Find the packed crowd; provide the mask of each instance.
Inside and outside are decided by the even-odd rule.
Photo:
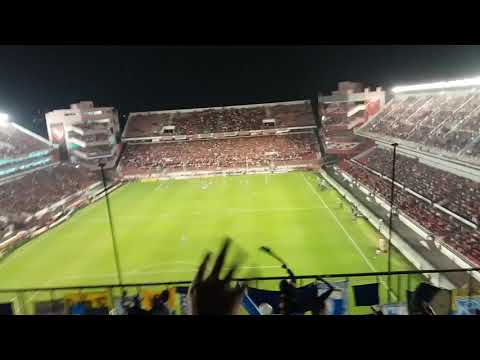
[[[47,144],[42,142],[18,129],[9,123],[0,125],[0,160],[14,158],[22,155],[26,155],[35,151],[43,150],[50,148]]]
[[[396,97],[386,105],[376,117],[364,127],[364,131],[392,137],[420,144],[437,148],[454,153],[458,153],[465,149],[474,140],[480,135],[480,92],[466,92],[450,91],[432,94],[411,95],[403,97]],[[478,152],[473,154],[478,157]]]
[[[99,142],[105,142],[109,140],[109,135],[104,133],[95,134],[87,135],[82,135],[75,133],[71,136],[73,137],[80,140],[88,143]]]
[[[77,168],[71,165],[62,164],[35,171],[24,176],[16,180],[0,185],[0,215],[11,214],[19,214],[23,213],[32,214],[58,201],[85,188],[99,180],[97,175],[87,172],[81,168]]]
[[[355,103],[333,103],[326,105],[323,112],[325,116],[325,125],[329,125],[345,123],[348,119],[347,115],[349,111],[355,107]]]
[[[480,215],[480,183],[453,174],[446,171],[423,164],[417,158],[413,158],[401,155],[397,155],[396,164],[396,181],[436,203],[440,204],[451,211],[479,225]],[[384,175],[391,176],[392,164],[393,159],[392,152],[384,149],[376,148],[372,151],[357,159],[362,164]]]
[[[90,156],[95,156],[108,155],[112,153],[113,149],[112,145],[96,145],[94,146],[88,146],[79,150],[84,153],[88,154]]]
[[[428,230],[439,240],[449,245],[471,261],[480,265],[480,232],[464,224],[440,210],[403,189],[397,187],[395,193],[394,204],[398,209]],[[340,163],[339,168],[364,186],[368,188],[370,192],[390,202],[390,196],[391,182],[369,171],[360,165],[348,160]]]
[[[168,134],[181,135],[187,135],[209,133],[217,133],[239,131],[258,130],[268,128],[277,128],[297,126],[314,125],[315,123],[311,107],[309,103],[304,104],[285,105],[263,106],[244,108],[235,108],[209,109],[196,111],[143,114],[138,114],[130,118],[127,126],[126,137],[156,136]],[[164,132],[164,127],[175,126],[172,131]],[[275,123],[263,123],[264,119],[274,119]]]
[[[246,137],[200,141],[175,142],[159,144],[129,145],[124,152],[121,162],[122,172],[139,171],[147,172],[154,169],[187,170],[197,170],[242,167],[262,167],[269,166],[272,161],[284,161],[301,160],[308,161],[316,159],[317,143],[315,136],[311,133],[275,136]]]

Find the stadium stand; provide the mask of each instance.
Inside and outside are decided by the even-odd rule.
[[[339,160],[351,158],[359,154],[366,149],[372,146],[371,140],[367,138],[355,135],[354,130],[362,126],[368,119],[376,114],[384,102],[385,94],[380,88],[372,92],[369,88],[365,88],[361,83],[347,82],[342,82],[338,84],[338,90],[331,93],[331,95],[319,96],[319,116],[321,120],[321,128],[323,133],[322,141],[326,154]]]
[[[436,240],[443,242],[474,264],[480,264],[480,232],[450,216],[439,209],[434,207],[428,202],[415,196],[404,189],[397,187],[395,194],[394,202],[395,206],[407,216],[423,227],[427,229],[434,235]],[[391,182],[374,173],[361,165],[361,162],[368,164],[373,163],[379,157],[383,156],[384,153],[375,151],[368,159],[364,159],[357,163],[351,160],[344,160],[339,165],[339,169],[353,178],[371,191],[371,194],[378,196],[388,202],[390,198],[390,194]],[[428,189],[428,180],[426,185],[415,184],[417,190]],[[455,198],[447,200],[455,205],[459,199]],[[449,186],[438,191],[448,193]],[[417,164],[418,171],[428,170]],[[441,182],[447,181],[445,177],[448,174],[442,174],[443,180],[438,180]],[[410,180],[421,182],[422,178]],[[468,211],[468,207],[461,211]]]
[[[189,141],[154,144],[128,145],[121,160],[120,165],[124,175],[149,172],[156,168],[168,171],[183,170],[201,170],[224,169],[249,166],[250,167],[269,166],[271,161],[278,162],[311,161],[315,160],[318,150],[316,138],[313,133],[305,133],[301,134],[231,138],[223,139]]]
[[[55,150],[47,141],[15,124],[10,122],[2,122],[0,125],[0,180],[2,181],[17,174],[32,170],[52,163],[56,155]]]
[[[363,126],[358,133],[372,135],[378,137],[391,137],[421,146],[424,150],[449,152],[452,157],[461,159],[462,155],[471,156],[477,163],[479,159],[478,153],[472,145],[480,137],[480,92],[476,89],[468,90],[453,90],[414,94],[398,94],[370,121]]]
[[[55,166],[50,166],[46,168],[29,173],[15,180],[0,185],[0,215],[13,215],[26,213],[31,215],[66,197],[79,191],[98,181],[97,177],[81,168],[66,164],[62,164]]]
[[[417,159],[401,155],[397,155],[396,164],[396,181],[436,203],[440,204],[451,211],[478,225],[480,210],[480,184],[476,182],[439,169],[423,164]],[[364,156],[357,158],[358,162],[384,175],[390,175],[392,167],[392,153],[384,149],[376,148]]]
[[[18,157],[24,156],[34,152],[49,149],[50,147],[46,141],[42,141],[30,135],[19,126],[12,123],[8,122],[0,124],[0,160],[12,159]]]
[[[168,111],[145,113],[137,113],[131,114],[124,132],[124,138],[141,137],[150,137],[164,135],[187,135],[209,133],[218,133],[248,130],[256,130],[272,128],[279,128],[315,125],[313,114],[309,102],[303,102],[296,104],[267,104],[255,106],[200,109],[177,111]]]

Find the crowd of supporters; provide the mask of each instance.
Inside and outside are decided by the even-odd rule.
[[[0,125],[0,160],[13,158],[28,154],[36,151],[48,149],[49,147],[47,144],[23,132],[9,123]]]
[[[468,145],[480,136],[480,92],[452,91],[430,94],[424,94],[396,97],[386,105],[376,117],[362,129],[368,132],[392,137],[436,148],[454,153],[468,152]],[[477,152],[470,155],[479,156]]]
[[[0,185],[0,215],[22,214],[23,213],[32,214],[46,207],[59,201],[68,196],[86,188],[99,180],[97,175],[85,171],[85,169],[75,167],[71,165],[61,164],[62,165],[52,166],[26,174],[20,178]]]
[[[73,135],[74,139],[75,138],[88,143],[97,142],[105,142],[109,140],[109,135],[104,133],[87,135],[82,135],[75,133]]]
[[[269,166],[272,161],[315,160],[317,149],[315,136],[311,133],[302,134],[271,136],[243,137],[200,141],[174,142],[158,144],[128,145],[124,153],[121,162],[122,169],[126,174],[130,171],[150,171],[154,169],[189,170],[197,170],[242,167],[260,167]]]
[[[347,115],[349,111],[355,107],[355,103],[348,103],[342,102],[344,103],[333,103],[326,105],[323,112],[325,116],[325,125],[328,125],[344,123],[348,121],[348,117]]]
[[[401,155],[397,155],[396,164],[396,181],[434,202],[439,204],[463,217],[468,220],[478,224],[480,219],[480,185],[479,183],[457,175],[421,163],[417,158],[413,158]],[[392,152],[384,149],[376,148],[364,156],[357,159],[362,164],[384,175],[391,176],[392,162]]]
[[[395,193],[394,203],[397,208],[409,217],[428,230],[439,240],[449,245],[471,261],[480,265],[480,232],[466,225],[425,201],[417,197],[403,189],[397,187]],[[340,163],[339,168],[367,188],[372,193],[389,202],[390,196],[391,182],[375,174],[353,161],[347,160]],[[417,180],[421,181],[421,177]]]
[[[126,132],[126,137],[156,136],[165,134],[186,135],[208,133],[217,133],[239,131],[257,130],[261,129],[313,125],[315,124],[311,107],[309,103],[302,104],[265,106],[238,108],[211,109],[183,112],[176,112],[141,114],[134,115],[129,120]],[[171,132],[168,130],[164,132],[164,127],[174,126]],[[267,119],[275,119],[274,123],[270,121],[263,123]]]

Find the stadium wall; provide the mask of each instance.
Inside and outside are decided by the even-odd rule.
[[[217,170],[193,171],[186,171],[166,173],[131,174],[121,174],[124,180],[151,180],[153,181],[158,180],[183,179],[203,177],[220,176],[225,175],[232,176],[236,175],[253,174],[278,173],[283,173],[296,170],[318,168],[318,165],[312,164],[300,164],[298,165],[279,165],[272,169],[270,167],[252,168],[240,168]]]
[[[122,138],[123,141],[130,144],[142,144],[164,142],[185,141],[202,140],[223,139],[235,137],[264,136],[298,134],[307,132],[318,128],[314,125],[306,125],[308,126],[293,127],[278,129],[272,129],[250,130],[219,133],[204,133],[188,135],[164,135],[140,137],[129,137]]]
[[[380,225],[384,223],[374,214],[345,189],[332,178],[321,168],[320,173],[330,184],[333,187],[344,197],[351,203],[355,205],[362,214],[363,214],[373,227],[377,229],[384,237],[388,239],[388,228]],[[430,270],[435,269],[429,261],[419,254],[411,247],[392,229],[392,238],[391,236],[392,245],[402,253],[411,264],[419,270]],[[430,281],[436,286],[449,289],[453,289],[457,287],[449,281],[445,276],[438,274],[432,274]]]

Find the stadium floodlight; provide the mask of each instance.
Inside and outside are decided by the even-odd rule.
[[[463,87],[476,86],[480,85],[480,77],[476,77],[474,78],[464,79],[460,80],[446,81],[431,83],[393,87],[392,90],[395,93],[407,92],[411,91],[430,90],[441,89],[458,88]]]
[[[0,113],[0,127],[3,126],[7,126],[9,118],[9,115],[5,113]]]

